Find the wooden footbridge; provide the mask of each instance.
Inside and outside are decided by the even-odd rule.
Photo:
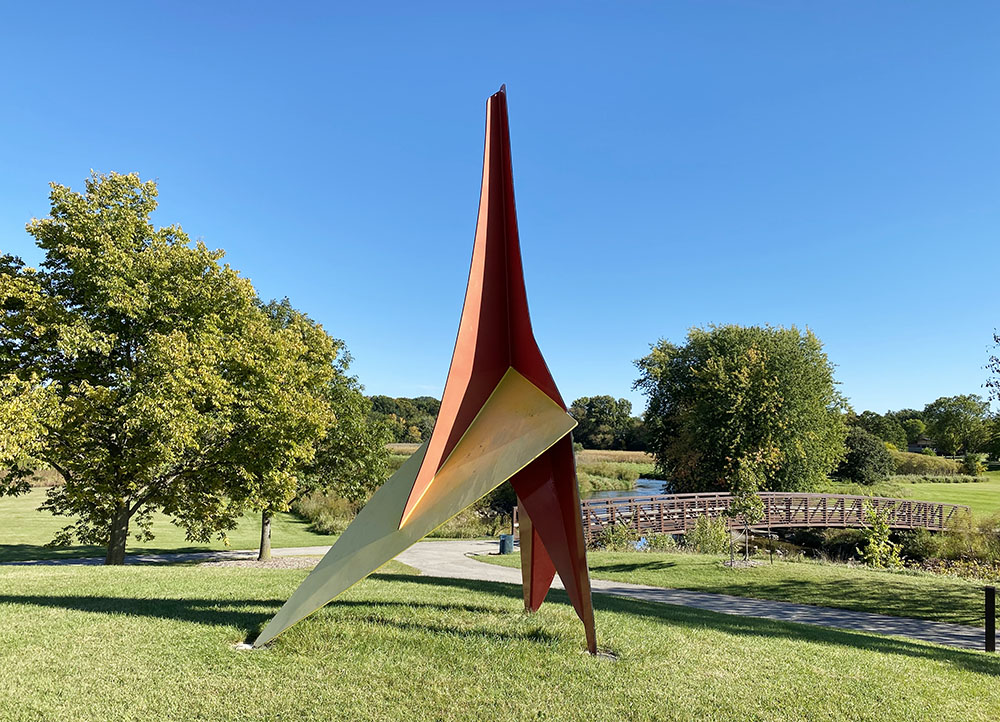
[[[893,498],[811,493],[762,492],[760,496],[764,504],[764,518],[751,529],[762,530],[801,527],[830,527],[861,528],[868,525],[864,508],[865,500],[876,510],[888,510],[891,527],[897,529],[922,528],[937,531],[944,530],[955,518],[969,513],[969,507],[945,503]],[[721,493],[612,497],[581,501],[584,534],[588,544],[603,529],[616,524],[626,524],[640,532],[682,534],[694,527],[696,519],[703,516],[726,519],[731,527],[742,528],[741,522],[725,515],[732,501],[732,495]],[[514,521],[516,526],[518,510],[514,508]]]

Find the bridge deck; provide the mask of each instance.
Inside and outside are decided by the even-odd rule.
[[[967,506],[917,500],[832,494],[769,492],[762,492],[760,496],[764,503],[764,517],[761,522],[750,527],[757,530],[799,527],[865,527],[864,501],[869,501],[876,510],[889,509],[890,527],[898,529],[925,528],[931,530],[944,530],[957,515],[970,513]],[[701,493],[697,494],[657,495],[592,499],[581,502],[585,538],[588,542],[603,529],[614,524],[627,524],[641,532],[683,534],[693,527],[696,519],[702,516],[727,519],[731,527],[742,527],[742,523],[724,516],[732,501],[732,495],[721,493]]]

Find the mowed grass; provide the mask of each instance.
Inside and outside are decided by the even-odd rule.
[[[921,483],[900,485],[906,498],[966,505],[976,514],[991,514],[1000,510],[1000,470],[986,473],[988,481],[968,483]]]
[[[746,569],[734,569],[723,566],[724,558],[708,555],[679,553],[613,552],[591,551],[587,554],[591,577],[653,586],[709,592],[760,599],[774,600],[954,623],[972,626],[984,626],[984,585],[967,580],[921,572],[891,572],[833,563],[777,561]],[[477,557],[480,561],[506,566],[519,567],[519,555]]]
[[[0,497],[0,562],[61,558],[104,556],[106,550],[102,547],[81,545],[64,548],[50,548],[45,546],[60,529],[73,520],[36,510],[45,498],[45,490],[37,488],[20,497]],[[183,529],[173,524],[164,515],[155,515],[153,529],[156,536],[153,541],[140,543],[131,538],[127,550],[129,554],[220,550],[225,549],[254,549],[258,547],[260,536],[260,518],[256,515],[246,515],[236,529],[228,533],[229,546],[217,540],[207,544],[192,543],[187,540]],[[317,534],[309,530],[308,523],[291,514],[276,514],[272,522],[272,546],[280,547],[332,545],[336,536]]]
[[[163,720],[496,720],[519,719],[580,720],[992,720],[1000,706],[1000,657],[875,636],[728,615],[594,595],[599,644],[617,655],[617,661],[583,654],[582,627],[562,593],[554,591],[537,615],[523,614],[520,586],[411,576],[397,565],[359,584],[262,651],[235,651],[232,646],[254,635],[302,580],[305,571],[191,567],[57,568],[0,568],[0,611],[6,624],[0,659],[0,719],[10,722],[65,720],[104,722]]]

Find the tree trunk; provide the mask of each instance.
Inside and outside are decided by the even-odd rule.
[[[130,514],[128,501],[121,501],[118,506],[112,520],[105,565],[123,565],[125,561],[125,551],[128,534]]]
[[[748,562],[750,558],[749,555],[749,537],[750,529],[748,525],[745,529],[745,541],[744,556],[744,560]]]
[[[258,557],[258,561],[268,561],[271,557],[271,524],[272,514],[269,510],[262,511],[262,516],[260,544]]]

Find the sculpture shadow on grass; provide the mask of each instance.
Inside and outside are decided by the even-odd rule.
[[[1000,656],[949,648],[856,632],[712,612],[694,608],[595,594],[594,603],[595,610],[639,617],[673,626],[699,630],[710,629],[737,636],[792,640],[850,647],[874,652],[947,663],[980,674],[1000,677]],[[140,598],[88,595],[30,595],[0,594],[0,604],[18,604],[60,608],[102,614],[125,614],[177,620],[211,626],[233,626],[247,631],[246,637],[252,640],[285,599]],[[503,613],[503,607],[477,604],[386,601],[374,591],[365,599],[335,600],[328,609],[370,609],[360,620],[402,629],[465,636],[483,636],[532,641],[547,645],[558,637],[543,630],[506,633],[483,627],[458,629],[441,624],[393,619],[378,613],[378,608],[407,608],[491,614]],[[450,588],[487,594],[520,605],[523,591],[515,584],[424,576],[391,574],[374,574],[372,580]],[[547,597],[550,603],[569,605],[569,599],[562,590],[552,590]],[[342,621],[349,623],[359,618],[350,615]]]

